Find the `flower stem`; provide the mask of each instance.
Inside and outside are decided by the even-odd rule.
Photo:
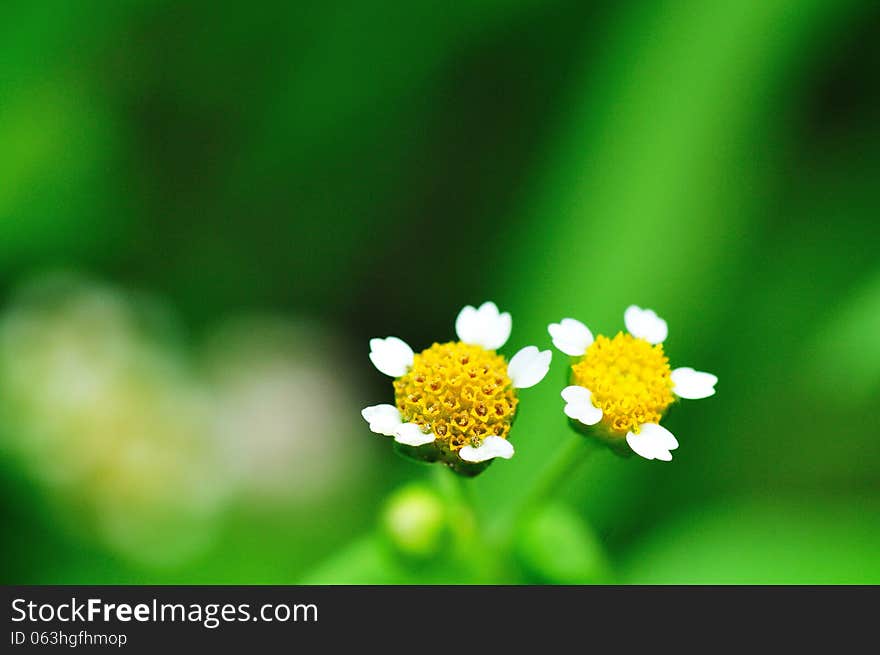
[[[470,490],[466,488],[464,482],[459,475],[444,466],[432,466],[434,479],[439,492],[446,500],[450,504],[458,507],[467,509],[472,512],[474,509],[472,504]]]
[[[498,579],[497,562],[490,545],[486,540],[478,520],[471,481],[444,467],[435,467],[434,478],[440,493],[446,501],[449,513],[450,527],[455,541],[458,560],[469,569],[476,580],[487,584]]]
[[[564,479],[572,474],[577,468],[595,449],[587,439],[580,435],[576,435],[557,450],[553,458],[540,473],[532,486],[510,512],[498,522],[492,531],[493,535],[505,543],[513,538],[515,529],[522,519],[546,502],[555,492]]]
[[[452,517],[452,528],[459,544],[471,544],[475,539],[479,539],[479,527],[475,505],[473,501],[472,492],[467,480],[445,467],[436,467],[434,476],[439,492],[446,502]]]

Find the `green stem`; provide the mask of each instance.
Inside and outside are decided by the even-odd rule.
[[[434,478],[439,491],[445,500],[450,514],[450,525],[455,542],[458,560],[471,570],[472,574],[476,580],[487,584],[500,579],[497,569],[497,559],[478,519],[473,494],[472,480],[463,477],[445,467],[435,467]]]
[[[558,449],[550,463],[543,469],[529,491],[525,495],[520,502],[516,504],[508,514],[497,523],[491,534],[500,539],[501,543],[506,543],[513,538],[515,528],[521,520],[537,508],[544,504],[550,499],[564,479],[570,476],[595,448],[590,444],[589,440],[580,435],[576,435]]]
[[[526,512],[541,504],[545,503],[564,479],[572,474],[594,449],[586,438],[578,434],[569,440],[556,454],[552,461],[544,470],[521,505],[521,511]]]
[[[434,477],[440,494],[444,498],[453,518],[452,527],[457,542],[466,549],[477,537],[478,524],[475,506],[472,497],[471,490],[467,485],[467,481],[457,474],[445,467],[435,467]]]
[[[470,490],[465,486],[465,482],[460,476],[444,466],[432,466],[433,474],[438,490],[450,505],[469,510],[472,514],[474,511]]]

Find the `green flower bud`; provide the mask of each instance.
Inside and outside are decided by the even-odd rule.
[[[427,558],[439,552],[448,538],[448,516],[445,504],[435,492],[421,484],[410,484],[394,492],[388,500],[382,514],[381,524],[392,545],[403,554],[418,558]]]

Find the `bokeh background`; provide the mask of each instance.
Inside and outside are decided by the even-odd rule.
[[[868,0],[687,0],[629,3],[564,0],[481,0],[463,3],[125,1],[5,0],[0,8],[0,564],[3,583],[583,582],[690,583],[880,583],[880,5]],[[567,478],[517,542],[514,556],[484,576],[447,564],[432,469],[401,459],[359,417],[361,407],[390,400],[391,384],[367,360],[368,338],[393,334],[420,348],[451,337],[459,307],[492,299],[515,317],[508,356],[527,343],[549,344],[546,323],[574,315],[598,332],[615,333],[628,303],[651,307],[669,321],[671,361],[718,373],[718,395],[677,409],[667,423],[682,443],[670,465],[596,452]],[[560,411],[566,362],[557,354],[547,382],[522,394],[514,460],[497,462],[467,486],[482,520],[490,521],[515,504],[571,435]],[[421,523],[415,543],[393,542],[388,527]]]

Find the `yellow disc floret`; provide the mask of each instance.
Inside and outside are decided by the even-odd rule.
[[[599,335],[588,349],[582,359],[572,366],[572,383],[590,389],[593,404],[603,411],[602,424],[613,433],[624,435],[629,431],[638,432],[642,423],[658,423],[666,409],[674,401],[669,363],[661,344],[653,345],[644,340],[619,332],[613,339]]]
[[[404,421],[418,424],[425,432],[432,431],[436,436],[435,445],[455,453],[466,445],[478,446],[486,436],[494,435],[507,439],[518,401],[512,383],[507,374],[507,363],[501,355],[478,346],[455,342],[434,345],[415,356],[410,372],[394,381],[395,401]]]

